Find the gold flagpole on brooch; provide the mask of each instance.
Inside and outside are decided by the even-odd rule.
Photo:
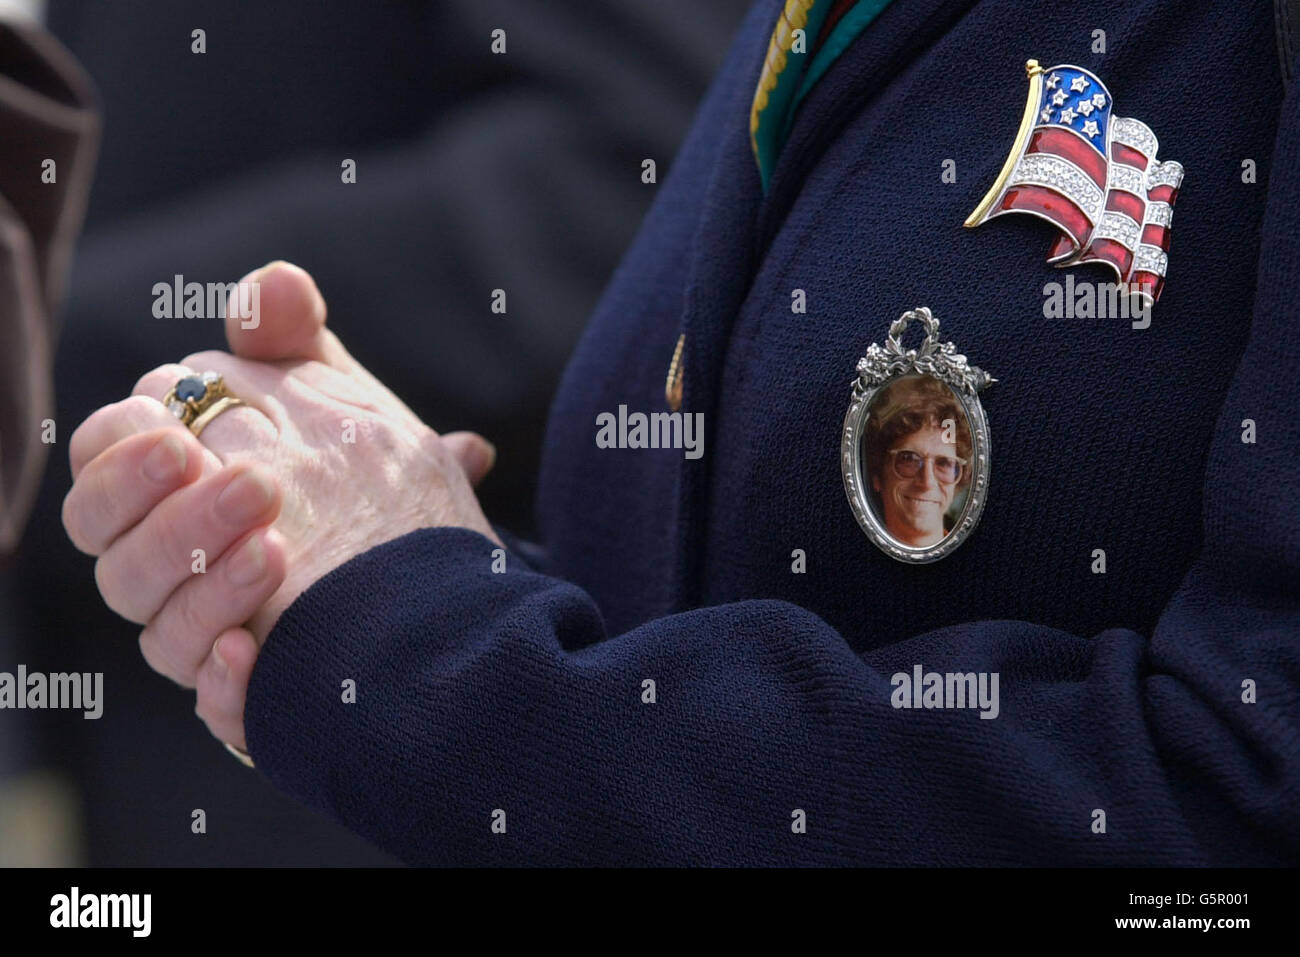
[[[998,177],[990,189],[965,221],[963,226],[970,228],[977,226],[999,198],[1027,144],[1035,122],[1042,90],[1042,69],[1037,60],[1031,59],[1026,62],[1026,71],[1029,81],[1029,93],[1016,139]]]

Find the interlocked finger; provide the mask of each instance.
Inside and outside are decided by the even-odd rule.
[[[85,466],[63,502],[63,523],[74,545],[87,554],[100,555],[119,537],[133,527],[170,494],[200,477],[204,451],[193,437],[173,427],[165,426],[126,437],[108,447]]]
[[[281,509],[281,497],[278,485],[266,469],[238,463],[173,493],[105,551],[95,565],[97,586],[109,607],[125,618],[143,624],[156,616],[171,593],[193,573],[196,563],[205,568],[247,531],[273,522]]]
[[[244,624],[269,599],[284,580],[286,569],[285,544],[273,528],[258,528],[234,543],[202,574],[193,574],[173,591],[157,615],[149,622],[140,638],[141,649],[152,667],[182,684],[192,685],[200,667],[211,651],[214,636]]]

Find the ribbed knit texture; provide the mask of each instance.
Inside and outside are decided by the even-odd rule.
[[[926,0],[891,3],[805,100],[764,199],[749,155],[745,113],[777,4],[764,0],[749,18],[638,238],[601,302],[552,406],[539,509],[547,549],[494,574],[489,540],[460,528],[419,531],[360,556],[317,583],[285,613],[261,653],[245,713],[251,753],[274,784],[413,863],[1300,864],[1300,325],[1300,93],[1282,103],[1267,6],[1150,0],[1125,5]],[[1000,170],[1025,99],[1024,59],[1093,68],[1113,91],[1116,113],[1145,121],[1187,173],[1173,222],[1168,285],[1146,331],[1118,319],[1043,319],[1043,285],[1065,277],[1042,262],[1054,230],[1027,217],[1007,217],[970,232],[959,225]],[[855,525],[839,477],[839,435],[856,359],[906,307],[929,304],[958,348],[1001,381],[984,393],[994,455],[988,508],[969,542],[934,566],[903,566],[876,550]],[[687,333],[685,411],[706,413],[706,454],[596,448],[599,412],[662,410],[663,377],[679,333]],[[891,708],[891,674],[924,670],[1000,673],[1000,714]],[[1110,281],[1101,267],[1078,267],[1075,280]],[[1096,27],[1108,32],[1106,55],[1088,53]],[[808,314],[790,312],[793,288],[806,290]],[[957,183],[940,182],[943,159],[956,159]],[[1259,183],[1241,182],[1242,159],[1255,161]],[[357,703],[339,700],[345,678],[357,681]],[[792,550],[806,551],[807,573],[791,573]],[[506,811],[506,834],[491,832],[493,809]],[[656,681],[656,704],[642,703],[643,680]],[[791,831],[794,810],[807,813],[807,834]],[[1106,550],[1106,574],[1091,572],[1096,548]],[[1256,443],[1240,441],[1245,418],[1255,420]],[[1241,702],[1244,679],[1256,684],[1257,703]],[[1106,833],[1093,833],[1094,810],[1106,812]]]

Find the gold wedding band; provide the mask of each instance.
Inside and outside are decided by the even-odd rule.
[[[206,372],[199,375],[190,375],[180,378],[162,399],[163,404],[197,437],[213,419],[227,409],[244,404],[242,400],[230,394],[221,375],[214,372]]]
[[[222,412],[229,408],[245,404],[235,396],[221,396],[203,410],[189,425],[191,432],[197,437],[209,422]]]

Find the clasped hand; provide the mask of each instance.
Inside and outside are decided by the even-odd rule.
[[[62,522],[76,547],[96,557],[95,581],[109,608],[143,627],[138,643],[148,666],[197,694],[196,712],[217,738],[244,749],[243,711],[247,687],[259,650],[279,616],[302,592],[325,574],[367,549],[420,528],[452,525],[477,531],[500,544],[472,489],[491,469],[496,453],[480,436],[467,432],[438,435],[355,360],[325,326],[325,303],[310,275],[288,263],[273,263],[243,280],[260,283],[260,317],[254,329],[242,328],[237,309],[227,309],[226,334],[232,353],[202,352],[144,374],[127,399],[95,411],[69,441],[73,485],[64,502]],[[211,370],[245,403],[222,412],[197,437],[159,401],[180,378]]]

